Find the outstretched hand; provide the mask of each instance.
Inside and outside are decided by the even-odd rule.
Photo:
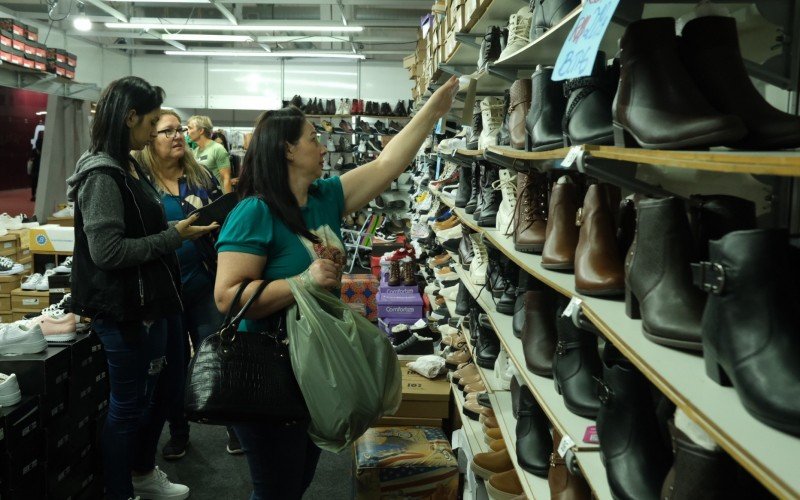
[[[459,82],[457,77],[453,76],[434,92],[426,105],[432,109],[437,119],[447,114],[453,105],[457,93],[459,89]]]

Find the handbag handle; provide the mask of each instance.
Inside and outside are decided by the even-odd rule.
[[[265,279],[260,283],[255,292],[248,300],[232,320],[231,317],[235,307],[238,303],[244,291],[252,280],[248,279],[245,279],[240,286],[229,308],[223,324],[222,331],[229,329],[232,325],[236,331],[241,320],[252,304],[261,294],[266,287],[268,283]]]

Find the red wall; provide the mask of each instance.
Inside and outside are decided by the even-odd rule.
[[[30,181],[26,169],[26,165],[31,149],[31,141],[35,127],[44,117],[36,116],[36,112],[46,110],[47,100],[46,94],[4,87],[0,87],[0,190],[29,187]]]

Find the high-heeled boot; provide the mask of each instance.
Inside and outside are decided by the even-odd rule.
[[[609,201],[612,197],[607,184],[593,184],[588,189],[578,219],[580,225],[579,238],[575,253],[575,286],[578,293],[593,296],[615,296],[624,294],[624,267],[617,245],[614,215]]]
[[[559,315],[556,321],[558,338],[553,361],[553,374],[556,389],[558,393],[563,395],[564,403],[568,410],[575,414],[592,419],[596,418],[600,405],[596,392],[596,379],[602,377],[602,367],[598,352],[597,338],[593,333],[577,328],[571,318]]]
[[[709,244],[709,260],[693,266],[696,283],[709,293],[702,321],[702,337],[706,374],[721,385],[733,385],[745,409],[754,417],[767,425],[800,437],[800,320],[797,315],[797,306],[800,302],[797,286],[797,266],[791,257],[787,231],[783,230],[749,230],[733,232]]]
[[[670,347],[691,350],[702,350],[700,327],[706,297],[693,286],[690,264],[693,260],[693,243],[683,202],[674,197],[660,199],[644,199],[639,202],[635,237],[626,260],[626,312],[629,317],[642,320],[642,331],[649,340]]]
[[[465,208],[472,195],[472,175],[473,167],[461,166],[459,169],[459,182],[455,200],[455,206],[459,208]]]
[[[618,500],[658,500],[663,482],[670,465],[670,457],[668,449],[662,445],[656,415],[653,409],[650,384],[640,372],[621,355],[611,343],[606,343],[603,354],[603,381],[600,388],[601,405],[597,418],[597,430],[600,441],[600,453],[605,465],[609,485],[613,497]]]
[[[552,378],[553,357],[555,349],[557,335],[555,322],[556,312],[556,302],[551,289],[545,285],[539,283],[537,289],[527,291],[525,295],[525,320],[522,330],[521,338],[526,366],[532,373],[545,377]]]
[[[548,195],[548,184],[546,174],[532,171],[527,173],[518,172],[517,179],[518,186],[517,193],[517,203],[515,207],[514,242],[515,251],[540,253],[544,247],[547,223]]]
[[[520,386],[516,429],[516,451],[518,464],[523,470],[540,477],[547,477],[549,468],[549,454],[554,444],[549,429],[549,421],[528,387],[523,385]]]
[[[576,185],[569,176],[561,176],[551,189],[546,230],[541,263],[543,268],[553,270],[574,270],[575,251],[578,243],[579,233],[579,228],[575,223],[578,207],[578,191]]]

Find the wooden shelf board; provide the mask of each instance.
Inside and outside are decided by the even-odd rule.
[[[559,148],[551,151],[533,152],[529,152],[512,148],[508,146],[491,146],[487,149],[492,152],[507,158],[529,161],[546,160],[553,160],[562,159],[566,156],[570,149],[571,148]]]
[[[515,2],[506,0],[493,0],[486,2],[486,1],[473,12],[470,18],[467,22],[462,32],[473,33],[477,36],[482,36],[490,26],[505,26],[508,22],[510,16],[518,11],[524,5],[519,2]]]
[[[518,51],[496,61],[492,65],[501,68],[509,68],[522,66],[551,65],[555,64],[558,55],[569,33],[582,10],[580,5],[544,34]]]
[[[578,463],[584,478],[590,486],[595,498],[600,499],[613,499],[609,485],[605,467],[601,460],[600,451],[577,451],[576,455]]]
[[[534,475],[527,472],[519,466],[516,453],[516,421],[513,417],[511,395],[509,391],[502,391],[490,395],[490,400],[510,456],[525,493],[529,500],[550,500],[550,491],[548,480]]]
[[[582,296],[574,291],[574,274],[546,270],[541,267],[541,256],[514,251],[512,239],[492,229],[478,228],[473,218],[456,208],[457,215],[468,225],[481,232],[500,250],[529,273],[567,297],[579,297],[583,302],[583,310],[592,323],[664,394],[697,423],[741,465],[778,497],[800,497],[800,479],[792,457],[800,456],[800,438],[783,433],[760,422],[747,413],[732,388],[721,387],[706,377],[703,360],[700,356],[658,345],[646,339],[641,332],[641,321],[627,318],[622,301]]]

